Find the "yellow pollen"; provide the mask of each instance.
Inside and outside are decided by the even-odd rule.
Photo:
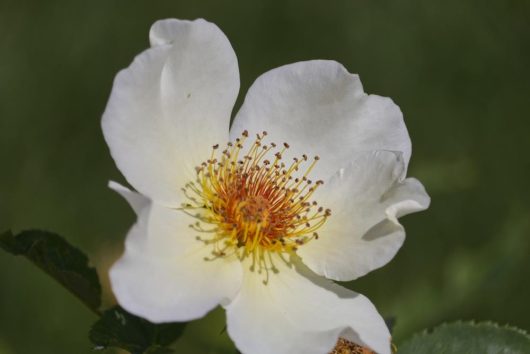
[[[263,140],[268,133],[257,134],[253,143],[243,152],[245,142],[248,140],[248,132],[244,131],[241,136],[222,149],[217,145],[213,146],[210,158],[195,168],[197,175],[195,181],[187,183],[183,189],[188,201],[182,205],[182,209],[197,220],[190,226],[200,234],[197,239],[212,247],[212,259],[233,255],[242,260],[247,257],[252,257],[253,264],[257,264],[260,269],[269,266],[274,270],[271,253],[293,253],[301,246],[314,239],[318,239],[317,231],[331,215],[331,211],[320,206],[310,198],[323,181],[312,182],[308,177],[319,158],[310,159],[305,154],[286,165],[282,158],[289,146],[286,142],[279,149],[275,143],[265,144]]]

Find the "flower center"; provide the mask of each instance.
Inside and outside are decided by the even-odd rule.
[[[213,146],[211,157],[196,168],[197,177],[195,181],[187,183],[183,190],[189,202],[182,203],[182,209],[198,220],[191,227],[200,234],[196,239],[213,246],[212,259],[234,254],[241,259],[250,256],[255,260],[262,261],[269,252],[286,253],[296,252],[297,248],[318,237],[316,230],[322,226],[330,215],[331,211],[320,206],[310,198],[323,181],[313,182],[307,177],[319,159],[315,157],[310,162],[306,155],[295,159],[287,166],[283,161],[283,154],[290,146],[285,142],[280,150],[275,143],[265,145],[263,141],[267,133],[257,134],[254,142],[243,152],[244,144],[248,139],[248,132],[244,131],[241,137],[221,151],[218,145]],[[298,173],[304,165],[306,172]]]

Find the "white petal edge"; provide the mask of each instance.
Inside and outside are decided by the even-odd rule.
[[[194,167],[209,158],[211,146],[217,143],[224,143],[228,138],[228,129],[231,113],[239,88],[239,76],[236,56],[228,40],[216,25],[202,20],[191,21],[163,20],[155,23],[151,31],[151,39],[156,42],[155,46],[139,54],[129,67],[119,72],[115,79],[112,91],[102,121],[104,136],[115,162],[130,184],[141,193],[168,205],[177,205],[181,199],[180,188],[194,176]]]
[[[405,240],[405,231],[397,218],[407,214],[427,209],[430,203],[430,199],[421,183],[413,178],[404,179],[405,167],[400,153],[385,151],[376,151],[356,154],[349,165],[334,175],[318,192],[316,198],[322,206],[332,208],[331,216],[318,232],[320,237],[301,247],[298,251],[304,262],[317,274],[339,281],[350,281],[386,264],[393,258]]]
[[[339,286],[313,273],[299,261],[289,265],[276,256],[272,256],[279,272],[275,274],[270,273],[268,284],[263,283],[264,275],[246,270],[241,290],[235,299],[225,307],[227,312],[227,331],[237,346],[244,354],[320,354],[330,352],[340,336],[372,349],[381,354],[390,354],[390,334],[383,320],[373,305],[366,297]]]
[[[291,147],[285,154],[288,162],[293,157],[317,155],[321,158],[310,175],[315,180],[328,178],[340,168],[344,167],[349,163],[351,154],[361,151],[384,150],[402,151],[407,166],[411,153],[411,142],[400,109],[391,99],[375,95],[365,95],[358,75],[349,73],[342,65],[334,61],[316,60],[286,65],[272,70],[259,77],[250,88],[243,104],[235,118],[230,133],[231,140],[235,139],[245,129],[252,133],[267,131],[271,141],[278,143],[288,142]]]
[[[173,210],[153,203],[149,208],[142,209],[137,222],[131,229],[127,237],[124,255],[110,269],[110,278],[113,291],[120,305],[130,312],[156,323],[193,320],[202,317],[219,304],[228,303],[236,294],[240,287],[242,276],[241,264],[238,260],[229,258],[207,261],[203,258],[210,255],[211,249],[195,239],[195,236],[188,226],[190,217],[179,211]]]
[[[116,192],[124,198],[128,203],[136,214],[138,216],[144,208],[150,206],[150,200],[146,197],[114,181],[109,181],[108,187]]]

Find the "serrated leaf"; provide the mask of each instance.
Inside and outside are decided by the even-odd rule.
[[[104,312],[101,318],[93,325],[89,335],[90,340],[99,348],[117,347],[128,351],[133,354],[163,354],[173,352],[167,347],[181,336],[186,324],[187,323],[172,323],[154,324],[144,319],[129,313],[119,306],[116,306]]]
[[[0,248],[14,255],[21,255],[25,257],[61,284],[78,298],[92,310],[97,313],[101,303],[101,288],[96,270],[88,265],[88,258],[83,252],[71,245],[64,239],[60,236],[54,233],[37,230],[30,230],[22,232],[15,236],[10,230],[0,234]]]
[[[398,347],[398,354],[421,354],[425,353],[448,354],[525,354],[530,353],[530,337],[522,330],[510,327],[502,327],[496,324],[488,322],[483,323],[463,322],[440,325],[430,332],[425,331],[416,335]]]

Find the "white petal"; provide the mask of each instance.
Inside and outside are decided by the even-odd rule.
[[[154,204],[149,208],[144,208],[135,224],[127,237],[125,254],[113,266],[110,271],[111,285],[120,305],[130,312],[154,322],[187,321],[201,317],[220,303],[226,303],[235,296],[240,286],[242,277],[241,265],[239,261],[226,258],[208,262],[203,258],[210,255],[211,249],[195,239],[195,236],[188,226],[192,218],[181,212]]]
[[[182,25],[191,22],[186,20],[169,19],[157,20],[150,28],[149,37],[150,43],[152,47],[171,44],[173,43],[175,37],[178,37],[181,30]],[[202,19],[198,21],[202,21]]]
[[[299,248],[298,253],[313,271],[328,278],[344,281],[352,280],[384,265],[393,258],[403,243],[405,236],[404,228],[399,223],[397,218],[406,214],[426,209],[429,205],[430,199],[420,182],[411,178],[403,180],[405,167],[400,154],[387,151],[380,151],[356,154],[348,168],[342,169],[318,190],[317,200],[325,207],[332,208],[331,216],[318,232],[320,237]]]
[[[390,334],[383,320],[371,302],[365,297],[334,284],[316,275],[298,261],[294,267],[290,267],[278,257],[273,256],[278,273],[269,275],[268,284],[263,283],[264,275],[246,270],[241,290],[235,299],[226,307],[228,332],[238,348],[245,354],[320,354],[330,352],[336,343],[339,336],[371,348],[380,354],[390,354]]]
[[[325,180],[340,168],[346,166],[353,152],[376,150],[390,150],[403,152],[406,164],[410,158],[411,150],[410,140],[399,107],[393,103],[391,99],[373,95],[366,95],[358,76],[350,73],[338,62],[317,60],[291,64],[277,68],[266,73],[257,79],[248,92],[243,105],[235,119],[230,134],[232,140],[246,129],[252,133],[267,131],[271,140],[277,143],[288,142],[291,147],[286,156],[317,155],[322,158],[310,175],[313,180]]]
[[[170,121],[179,132],[180,143],[185,145],[187,149],[187,159],[194,161],[193,168],[210,157],[212,145],[226,142],[228,138],[228,132],[231,113],[239,90],[239,76],[237,58],[227,38],[216,25],[202,20],[192,22],[172,20],[167,20],[172,25],[174,34],[171,38],[172,52],[163,70],[161,83],[162,89],[162,105],[167,116],[178,115],[186,118],[184,123],[174,119]],[[160,23],[156,22],[155,27]]]
[[[174,205],[180,200],[180,189],[194,174],[194,167],[210,156],[211,146],[228,140],[228,128],[231,111],[239,89],[239,77],[236,57],[228,40],[216,26],[203,20],[190,21],[166,20],[155,23],[151,31],[151,40],[154,46],[137,56],[131,65],[116,76],[110,98],[102,120],[103,132],[117,166],[135,189],[155,200]]]
[[[109,181],[108,187],[115,191],[123,197],[129,204],[136,214],[138,216],[142,210],[150,205],[150,200],[144,196],[138,193],[133,191],[122,185],[118,183],[113,181]]]

